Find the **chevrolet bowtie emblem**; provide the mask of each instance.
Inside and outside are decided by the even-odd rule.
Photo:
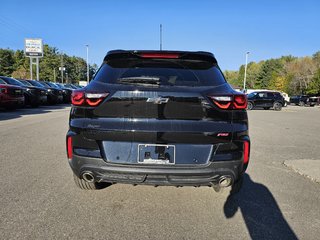
[[[169,100],[169,98],[159,97],[155,98],[148,98],[146,102],[151,102],[155,104],[160,104],[167,103]]]

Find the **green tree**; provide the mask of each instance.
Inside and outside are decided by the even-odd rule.
[[[225,72],[224,70],[224,75],[229,84],[233,85],[233,87],[241,87],[241,86],[238,81],[238,71],[230,71],[226,70]]]
[[[306,91],[307,94],[320,94],[320,69],[318,69],[316,73],[314,75],[312,80],[308,86],[307,90]]]
[[[260,70],[257,76],[256,82],[257,88],[267,89],[269,86],[272,79],[280,75],[281,72],[283,68],[283,65],[280,59],[271,59],[264,62],[263,62]]]
[[[0,75],[7,76],[11,76],[11,74],[14,70],[15,59],[14,58],[14,52],[13,50],[5,49],[0,49]]]

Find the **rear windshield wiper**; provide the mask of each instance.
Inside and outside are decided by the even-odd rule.
[[[141,76],[143,77],[129,77],[119,78],[118,81],[120,83],[137,84],[148,84],[159,85],[160,83],[160,78],[156,77],[147,77]]]

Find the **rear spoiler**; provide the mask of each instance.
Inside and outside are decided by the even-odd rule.
[[[144,59],[142,58],[155,59],[173,59],[198,60],[210,62],[216,64],[217,64],[217,61],[215,57],[212,53],[208,52],[200,51],[169,51],[149,50],[113,50],[108,52],[104,59],[104,61],[113,60],[111,59],[132,58],[139,58]]]

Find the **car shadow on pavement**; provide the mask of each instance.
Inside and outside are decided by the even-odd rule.
[[[284,217],[274,197],[267,187],[262,184],[253,182],[249,175],[245,174],[244,179],[243,186],[239,193],[233,195],[229,195],[224,205],[224,212],[226,217],[230,218],[234,216],[236,212],[240,209],[247,228],[252,239],[298,239]]]
[[[11,110],[0,109],[0,121],[5,120],[7,120],[19,118],[25,115],[31,115],[48,113],[53,111],[62,110],[67,108],[70,107],[70,104],[61,104],[57,105],[48,105],[40,106],[36,108],[33,108],[29,107]]]

